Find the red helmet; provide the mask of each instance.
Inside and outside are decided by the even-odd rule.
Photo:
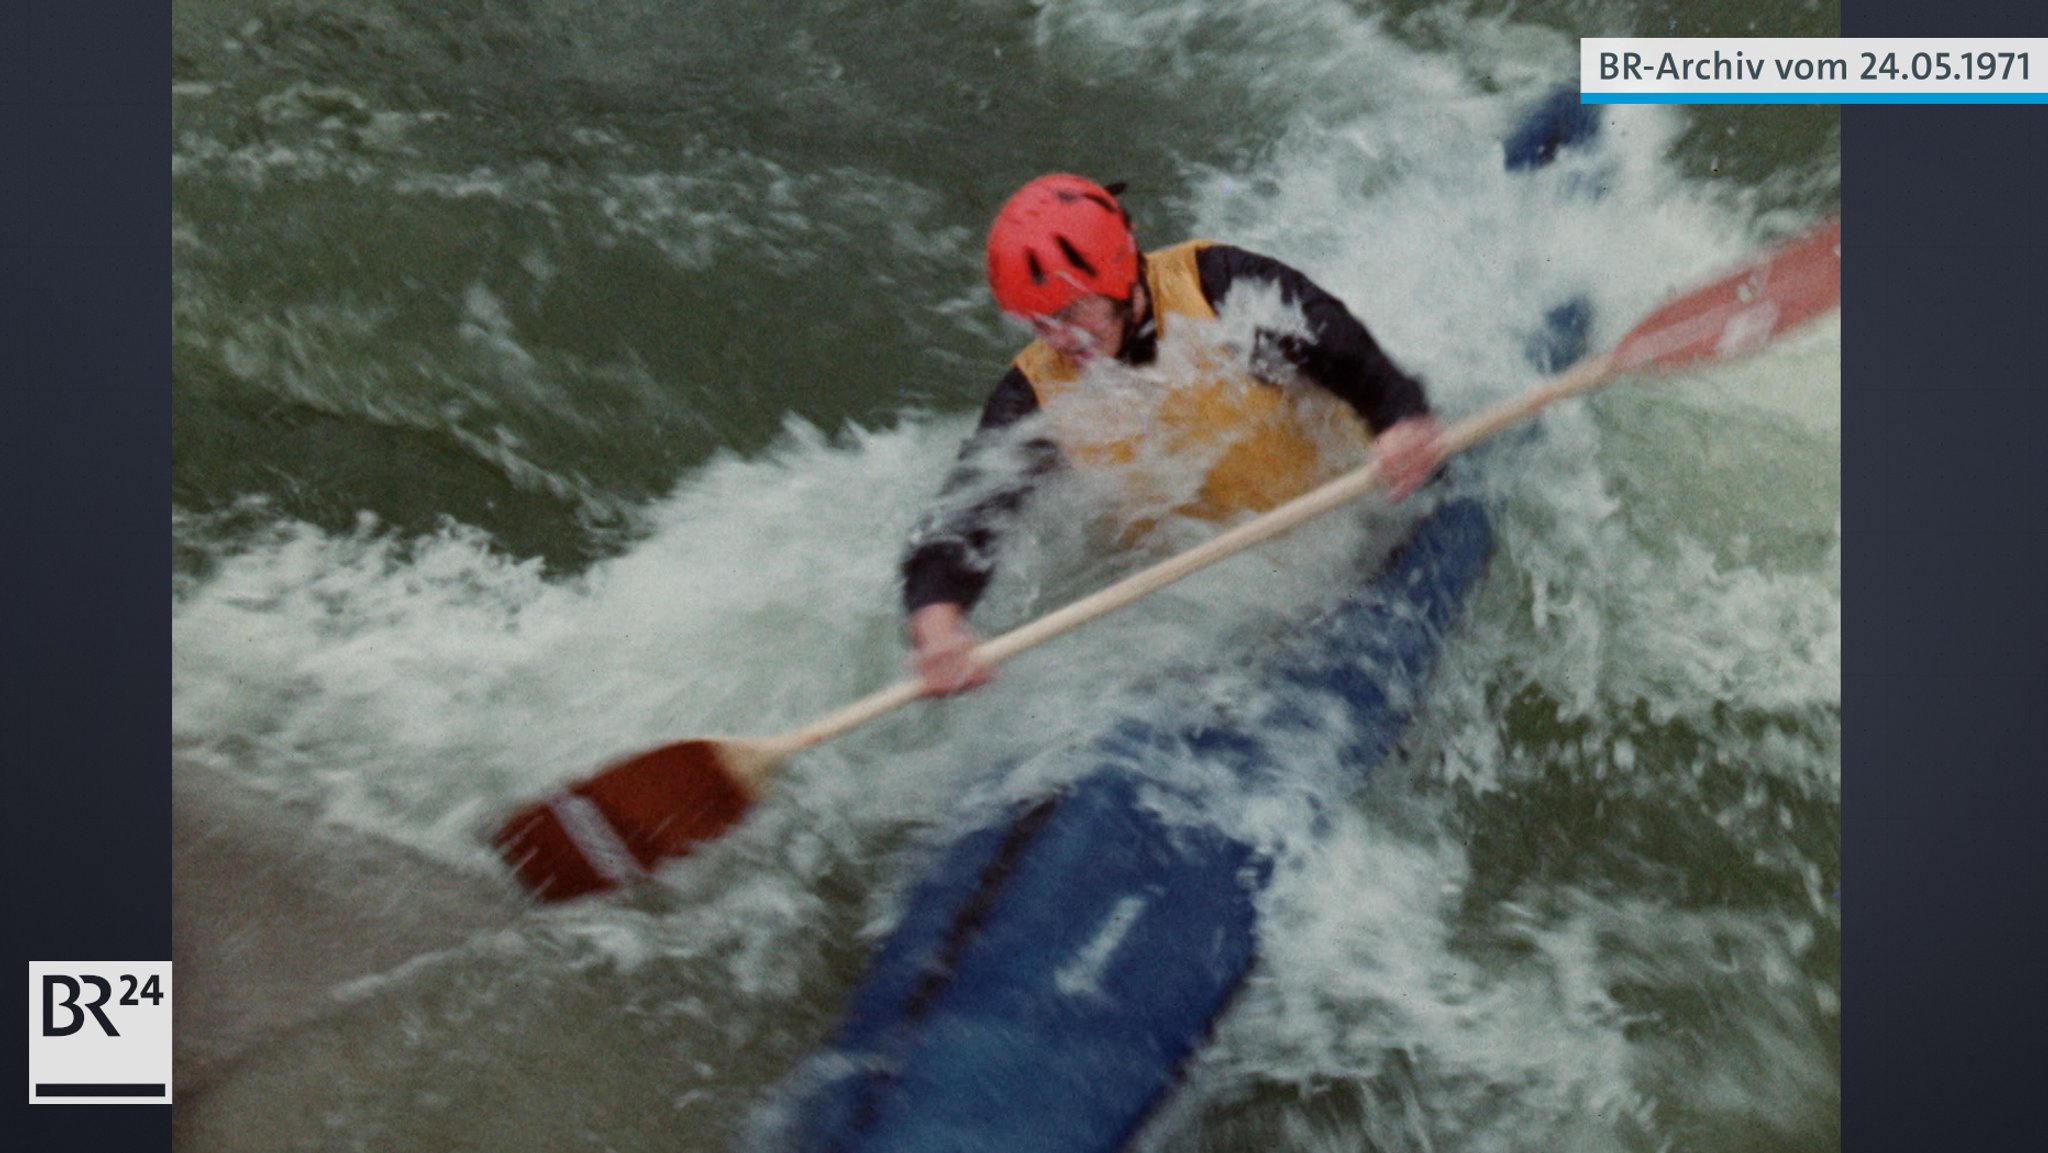
[[[1030,316],[1050,315],[1088,295],[1099,294],[1128,301],[1138,275],[1138,248],[1126,213],[1108,188],[1070,174],[1053,174],[1034,179],[1013,194],[996,216],[988,237],[986,253],[988,277],[996,301],[1005,311]]]

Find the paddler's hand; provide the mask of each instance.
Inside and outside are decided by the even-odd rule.
[[[1402,419],[1373,438],[1374,463],[1392,501],[1400,501],[1420,487],[1442,464],[1443,458],[1440,427],[1433,416],[1426,414]]]
[[[989,683],[994,677],[993,667],[975,658],[974,651],[980,641],[966,625],[966,613],[958,604],[935,603],[916,610],[908,619],[908,631],[918,674],[927,696],[947,696],[965,692]]]

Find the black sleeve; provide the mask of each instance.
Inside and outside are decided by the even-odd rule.
[[[1036,395],[1023,373],[1012,367],[986,402],[978,427],[964,445],[936,500],[913,529],[901,568],[906,612],[935,603],[954,603],[970,610],[992,579],[999,543],[1041,476],[1057,465],[1058,451],[1048,437],[1031,434],[1025,422],[1039,411]]]
[[[1407,417],[1429,412],[1421,381],[1403,371],[1388,358],[1361,322],[1339,301],[1292,267],[1271,258],[1228,245],[1214,245],[1199,252],[1197,260],[1202,289],[1213,306],[1220,307],[1235,283],[1246,280],[1277,283],[1284,301],[1300,307],[1311,337],[1260,329],[1252,356],[1253,367],[1279,359],[1350,403],[1376,434]]]

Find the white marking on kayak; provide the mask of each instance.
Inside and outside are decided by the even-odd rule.
[[[1065,996],[1104,996],[1100,980],[1111,959],[1148,903],[1148,897],[1126,896],[1113,907],[1091,941],[1054,973],[1054,985]]]
[[[640,877],[644,871],[616,829],[598,806],[579,794],[566,792],[549,799],[548,804],[576,848],[595,870],[615,885],[623,885]]]

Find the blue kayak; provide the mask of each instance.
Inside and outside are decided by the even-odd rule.
[[[843,1022],[792,1080],[768,1123],[776,1145],[814,1153],[1106,1153],[1123,1148],[1157,1108],[1242,984],[1258,956],[1257,900],[1273,867],[1263,851],[1210,822],[1167,819],[1166,811],[1202,811],[1202,800],[1155,769],[1191,756],[1252,786],[1287,773],[1286,743],[1308,730],[1362,775],[1385,759],[1400,738],[1444,642],[1484,573],[1494,543],[1488,517],[1476,500],[1454,494],[1443,497],[1375,576],[1339,602],[1263,673],[1277,703],[1251,721],[1211,711],[1166,725],[1127,719],[1075,752],[1086,766],[1073,783],[957,840],[931,863],[848,1001]],[[1540,105],[1506,142],[1509,167],[1534,167],[1593,132],[1573,93]],[[1547,367],[1582,354],[1585,306],[1569,301],[1546,316],[1530,353]]]
[[[1354,722],[1342,733],[1342,761],[1362,768],[1381,762],[1397,741],[1442,643],[1485,568],[1493,544],[1488,520],[1475,500],[1445,500],[1372,584],[1317,621],[1317,640],[1274,668],[1281,705],[1252,728],[1220,722],[1169,728],[1124,721],[1080,753],[1100,767],[1059,792],[955,843],[932,864],[850,1000],[844,1021],[799,1078],[803,1085],[789,1117],[791,1148],[819,1151],[1102,1151],[1119,1149],[1144,1122],[1242,983],[1257,956],[1256,898],[1270,867],[1261,852],[1214,827],[1160,816],[1171,787],[1143,767],[1192,754],[1252,782],[1285,767],[1272,745],[1290,731],[1329,724],[1322,702],[1341,699]]]

